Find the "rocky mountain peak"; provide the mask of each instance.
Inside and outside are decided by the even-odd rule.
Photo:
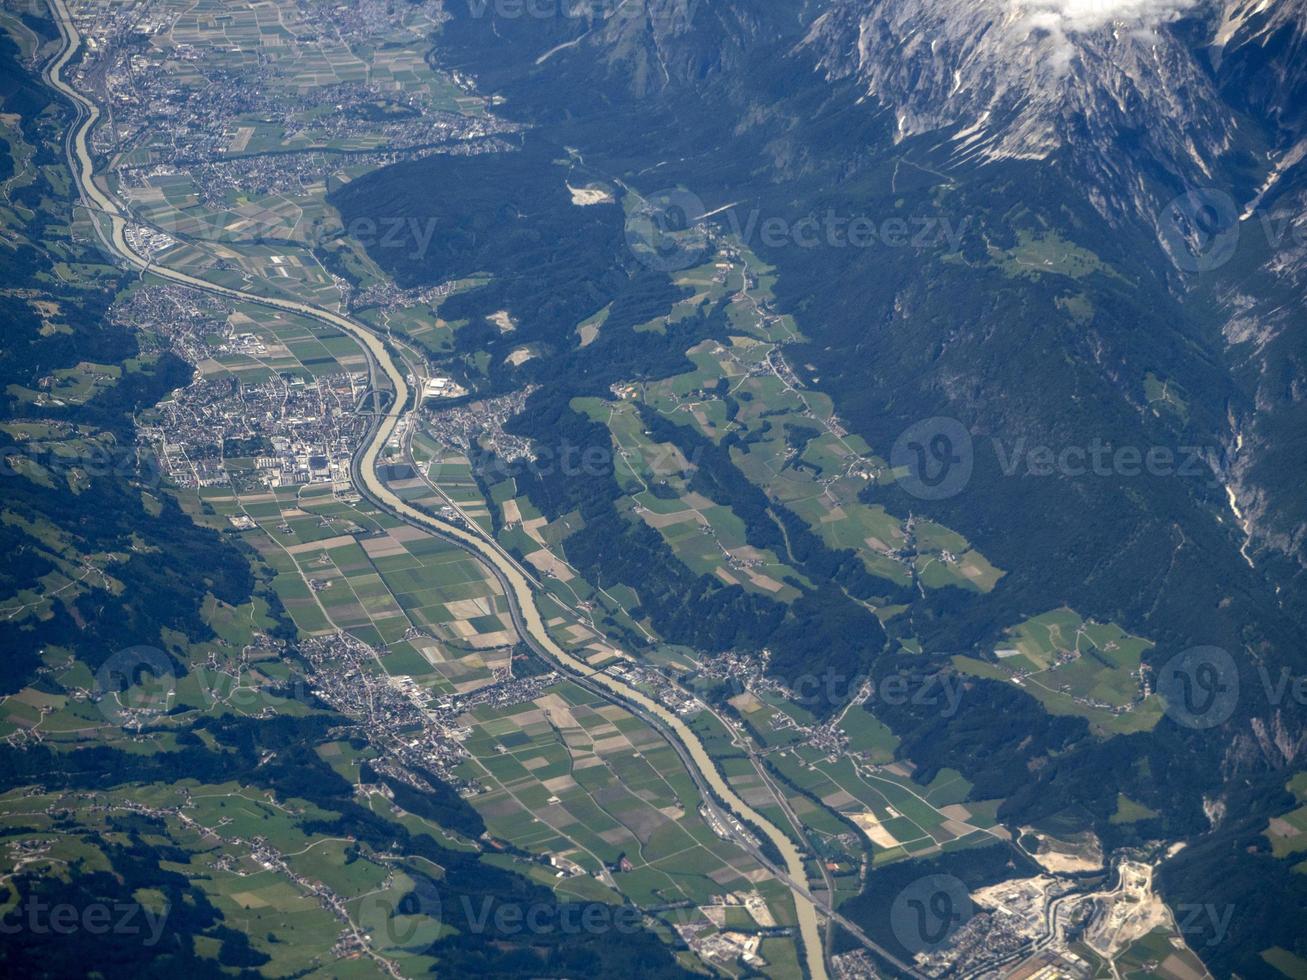
[[[1044,158],[1065,148],[1087,169],[1095,187],[1103,190],[1105,209],[1122,202],[1105,198],[1134,195],[1151,176],[1187,182],[1207,180],[1234,138],[1234,116],[1214,92],[1213,81],[1189,43],[1172,28],[1181,18],[1200,13],[1200,0],[862,0],[836,0],[813,23],[802,45],[829,79],[857,79],[865,89],[865,98],[895,112],[897,140],[938,132],[952,159],[957,162]],[[1122,139],[1131,142],[1138,151],[1122,155]]]

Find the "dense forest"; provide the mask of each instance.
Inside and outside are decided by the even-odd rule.
[[[897,144],[891,114],[861,107],[861,93],[813,74],[792,35],[798,23],[778,4],[715,8],[687,25],[655,23],[678,41],[658,81],[641,72],[644,43],[638,35],[610,35],[611,58],[538,56],[578,36],[575,23],[457,15],[446,30],[443,54],[505,98],[504,114],[531,127],[534,140],[578,148],[590,172],[642,190],[687,187],[711,210],[723,205],[790,222],[818,214],[949,218],[961,239],[919,247],[803,248],[747,243],[779,270],[778,301],[810,339],[791,358],[831,396],[850,428],[883,453],[910,424],[942,414],[958,420],[974,439],[974,470],[964,491],[945,500],[922,501],[893,486],[869,486],[867,500],[955,527],[1007,574],[988,596],[944,588],[913,599],[911,633],[933,657],[911,667],[924,675],[947,668],[946,655],[990,649],[1006,628],[1039,610],[1066,606],[1155,641],[1146,658],[1154,670],[1187,647],[1208,643],[1235,652],[1244,692],[1262,692],[1259,669],[1304,675],[1307,606],[1277,593],[1242,557],[1221,483],[1226,406],[1242,398],[1209,352],[1222,345],[1201,303],[1185,302],[1154,242],[1143,230],[1105,225],[1072,168],[1016,160],[953,172],[930,137]],[[962,714],[947,723],[895,705],[886,718],[924,777],[946,765],[964,771],[980,796],[1006,794],[1005,820],[1097,829],[1110,847],[1158,835],[1204,843],[1205,867],[1177,858],[1160,877],[1171,902],[1242,900],[1260,879],[1275,878],[1296,915],[1306,906],[1300,879],[1250,830],[1294,805],[1284,788],[1294,760],[1256,735],[1269,727],[1300,733],[1303,705],[1244,696],[1230,722],[1212,731],[1192,731],[1165,717],[1152,732],[1100,741],[1073,719],[1051,717],[1027,694],[993,682],[972,681]],[[1089,446],[1163,448],[1176,459],[1201,458],[1197,470],[1038,477],[1002,465],[1015,446]],[[545,360],[514,376],[546,378],[558,391],[535,402],[520,430],[546,442],[566,419],[566,399],[613,377],[598,345]],[[751,541],[771,541],[786,515],[735,481],[728,455],[740,446],[718,448],[694,479],[702,492],[728,494],[746,517]],[[1264,975],[1258,950],[1277,944],[1307,954],[1304,938],[1279,916],[1248,924],[1241,944],[1203,952],[1214,969]],[[531,498],[551,516],[585,504],[610,534],[621,525],[597,518],[612,490],[536,486]],[[830,552],[800,557],[807,575],[838,583],[849,596],[888,593]],[[664,347],[649,361],[643,338],[618,355],[616,377],[659,376],[676,357]],[[1152,411],[1144,384],[1151,373],[1192,394],[1182,412]],[[1048,273],[1021,268],[1020,257],[1033,246],[1084,257],[1076,268]],[[1118,792],[1153,804],[1165,816],[1130,826],[1109,820]],[[1247,831],[1210,825],[1203,803],[1215,799],[1244,808]],[[577,319],[540,339],[565,351]],[[694,598],[719,623],[720,598],[703,588]],[[568,556],[589,575],[601,566],[583,550]],[[685,618],[679,608],[654,622],[660,630]],[[664,591],[647,567],[640,586]],[[682,444],[693,434],[662,431]]]

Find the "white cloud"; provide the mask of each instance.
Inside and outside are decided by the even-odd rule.
[[[1075,52],[1072,35],[1115,25],[1143,38],[1160,25],[1175,19],[1205,0],[1008,0],[1016,23],[1021,24],[1028,33],[1044,34],[1050,43],[1049,66],[1059,73],[1067,67]]]
[[[1201,0],[1011,0],[1012,5],[1027,16],[1031,24],[1055,32],[1072,33],[1092,30],[1115,23],[1132,28],[1150,28],[1173,19],[1180,14],[1198,5]]]

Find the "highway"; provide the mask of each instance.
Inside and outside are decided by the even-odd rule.
[[[68,157],[81,201],[91,212],[92,223],[103,246],[132,268],[211,294],[297,314],[340,329],[359,343],[369,358],[374,385],[383,377],[394,395],[386,409],[373,414],[371,428],[351,464],[356,488],[373,504],[412,525],[448,540],[476,557],[493,574],[506,594],[515,628],[535,654],[588,689],[630,710],[667,737],[714,809],[725,812],[763,833],[783,857],[783,867],[778,867],[742,837],[740,842],[791,889],[795,905],[806,970],[811,980],[824,980],[828,977],[818,916],[818,901],[807,891],[803,855],[783,832],[739,797],[722,777],[698,737],[675,712],[613,676],[598,672],[563,649],[550,635],[538,607],[532,579],[493,538],[432,516],[401,500],[377,475],[377,462],[388,442],[397,432],[414,399],[406,375],[381,338],[364,325],[338,313],[291,300],[270,297],[228,288],[152,262],[132,249],[125,236],[132,216],[96,180],[88,136],[101,115],[98,105],[64,81],[63,72],[82,42],[64,0],[49,0],[65,46],[43,71],[46,83],[72,100],[78,116],[67,138]],[[866,937],[860,929],[821,902],[821,909],[882,959],[909,975],[915,972]]]

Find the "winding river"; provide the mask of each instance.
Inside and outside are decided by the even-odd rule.
[[[506,592],[514,624],[528,645],[554,667],[640,716],[667,737],[701,788],[712,790],[705,801],[719,811],[718,804],[765,835],[783,857],[782,869],[760,855],[756,847],[744,845],[792,890],[808,976],[814,980],[827,979],[817,912],[818,901],[808,892],[802,854],[783,832],[739,797],[721,776],[697,735],[673,711],[615,677],[598,672],[566,651],[550,636],[536,602],[535,588],[522,568],[491,538],[438,519],[409,505],[388,488],[377,475],[378,457],[407,414],[412,393],[407,378],[382,340],[366,326],[345,316],[296,301],[262,296],[222,286],[152,262],[135,251],[125,238],[131,215],[96,180],[88,136],[101,115],[98,105],[66,83],[62,73],[81,45],[81,38],[63,0],[49,0],[65,45],[45,69],[45,81],[74,102],[78,117],[68,136],[67,151],[81,200],[89,210],[102,244],[127,264],[154,276],[217,295],[298,314],[335,327],[355,339],[368,354],[376,383],[378,372],[396,395],[386,410],[378,414],[352,465],[356,486],[369,500],[408,523],[438,535],[477,557],[494,575]],[[865,944],[907,973],[912,972],[822,902],[822,908]]]

